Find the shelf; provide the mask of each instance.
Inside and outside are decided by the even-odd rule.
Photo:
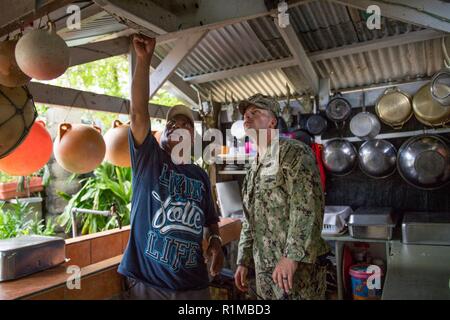
[[[325,240],[330,241],[352,242],[359,242],[378,243],[384,243],[396,240],[394,236],[391,240],[373,239],[360,239],[351,237],[348,233],[344,233],[346,234],[340,236],[324,235],[320,236]]]
[[[246,171],[244,170],[222,170],[217,172],[219,173],[217,174],[226,175],[245,175],[246,173]]]
[[[255,159],[255,155],[243,154],[229,155],[231,154],[220,154],[222,155],[217,155],[216,160],[221,160],[226,162],[241,161],[244,163],[246,161],[252,161]]]
[[[398,132],[386,133],[377,135],[374,139],[387,139],[402,138],[416,136],[422,134],[439,134],[450,133],[450,128],[438,128],[434,129],[432,128],[427,128],[427,129],[411,131]],[[354,136],[349,137],[343,137],[342,139],[346,140],[350,142],[360,142],[365,140],[359,138]],[[322,144],[335,139],[337,138],[327,139],[322,139],[317,136],[316,143]]]

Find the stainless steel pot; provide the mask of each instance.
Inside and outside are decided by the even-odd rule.
[[[326,170],[335,175],[343,176],[348,174],[354,169],[356,162],[357,156],[357,152],[355,148],[349,141],[342,139],[335,139],[325,143],[322,152],[322,158],[324,166]]]
[[[358,113],[351,119],[350,124],[350,131],[356,136],[362,139],[366,140],[375,138],[379,133],[381,129],[381,125],[376,115],[366,111],[365,102],[365,94],[363,90],[362,95],[362,112]]]
[[[384,178],[393,174],[396,169],[397,150],[389,141],[383,140],[370,140],[363,143],[359,149],[358,154],[359,162],[359,166],[362,172],[372,178]]]
[[[442,137],[435,135],[420,135],[407,140],[400,148],[397,160],[397,167],[400,174],[405,181],[414,186],[421,189],[435,189],[445,186],[450,180],[450,149],[448,145],[448,141]]]
[[[425,125],[434,127],[438,126],[442,126],[450,121],[450,107],[444,106],[434,100],[431,95],[430,82],[418,90],[416,94],[414,95],[412,104],[414,113],[417,119]]]
[[[431,81],[430,89],[432,98],[440,104],[445,107],[450,108],[450,68],[445,68],[440,71],[434,75]]]

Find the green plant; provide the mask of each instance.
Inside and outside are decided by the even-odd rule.
[[[23,203],[19,201],[15,203],[8,204],[9,208],[6,209],[4,204],[0,204],[0,239],[7,239],[29,234],[44,235],[54,235],[56,225],[52,219],[49,219],[45,225],[43,219],[39,220],[37,214],[38,213],[33,213],[33,210],[28,203]],[[31,220],[26,218],[32,216],[34,217]]]
[[[0,172],[0,183],[5,183],[14,182],[18,181],[16,179],[16,177],[11,176],[1,171]]]
[[[69,201],[63,213],[58,217],[57,222],[64,228],[67,233],[71,230],[71,211],[73,207],[97,210],[110,210],[112,203],[116,205],[117,211],[122,221],[122,225],[128,225],[130,222],[130,209],[129,205],[131,201],[131,169],[118,167],[112,165],[108,163],[104,162],[94,171],[92,176],[80,180],[82,187],[77,193],[72,196],[63,192],[58,192],[59,196]],[[82,234],[87,234],[117,228],[119,223],[116,217],[107,217],[91,214],[81,214]]]

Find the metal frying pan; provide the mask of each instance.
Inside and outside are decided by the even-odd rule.
[[[313,115],[311,115],[308,119],[306,123],[306,128],[310,134],[315,135],[320,135],[326,130],[327,126],[327,120],[323,117],[317,112],[317,104],[315,99],[314,98],[313,109]]]

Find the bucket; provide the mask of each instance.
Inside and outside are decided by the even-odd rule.
[[[366,264],[358,264],[350,267],[349,273],[351,277],[351,283],[353,299],[356,300],[377,300],[381,299],[382,289],[383,272],[381,271],[380,275],[380,279],[379,283],[380,285],[379,289],[377,288],[369,289],[367,285],[367,281],[369,277],[374,276],[372,272],[368,273],[367,270],[370,265]]]

